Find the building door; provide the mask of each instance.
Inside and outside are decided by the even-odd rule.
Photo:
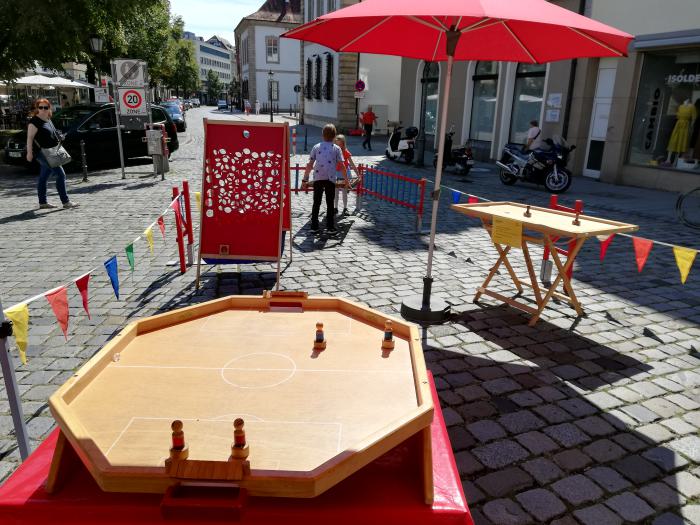
[[[599,179],[608,127],[609,116],[611,106],[616,73],[616,59],[605,58],[600,60],[595,95],[592,110],[592,115],[586,154],[586,160],[582,174],[588,177]]]
[[[438,100],[439,94],[439,77],[440,71],[438,63],[434,62],[426,62],[424,67],[423,76],[423,88],[425,91],[425,104],[423,109],[425,116],[425,141],[426,145],[434,143],[437,123]]]
[[[489,160],[493,140],[496,108],[499,64],[494,61],[479,61],[477,65],[473,77],[472,104],[469,134],[469,139],[476,159],[484,161]]]

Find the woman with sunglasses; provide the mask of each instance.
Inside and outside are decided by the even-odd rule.
[[[57,207],[47,202],[47,182],[52,173],[56,178],[56,187],[64,208],[73,208],[79,206],[70,201],[66,190],[66,177],[62,166],[50,167],[41,151],[41,148],[55,147],[59,142],[58,134],[51,120],[52,110],[50,102],[45,98],[40,98],[35,103],[27,131],[26,158],[29,163],[35,158],[40,163],[40,173],[38,181],[39,209],[48,209]]]

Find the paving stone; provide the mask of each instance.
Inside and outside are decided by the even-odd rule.
[[[499,418],[499,423],[505,427],[511,433],[517,434],[531,430],[542,428],[546,423],[531,412],[527,410],[523,410],[513,413],[507,414]]]
[[[466,499],[471,508],[473,506],[484,500],[487,496],[471,482],[462,480],[462,487],[464,491]]]
[[[587,466],[591,463],[591,458],[577,449],[572,449],[555,454],[552,458],[561,468],[568,472],[579,470]]]
[[[544,458],[536,458],[536,459],[525,462],[520,466],[529,473],[541,484],[546,484],[563,476],[564,472],[554,463],[548,459]]]
[[[532,477],[520,468],[512,467],[505,469],[499,470],[478,478],[475,483],[490,496],[499,497],[505,496],[513,492],[527,488],[533,485],[534,481]]]
[[[622,446],[627,450],[632,452],[636,452],[648,446],[638,437],[630,433],[623,433],[612,437],[613,440]]]
[[[687,465],[688,461],[672,449],[665,447],[655,447],[642,453],[642,456],[655,464],[666,472],[670,472]]]
[[[535,412],[550,423],[560,423],[571,420],[572,416],[567,412],[559,407],[555,405],[543,405],[532,408],[534,412]]]
[[[634,404],[621,407],[620,410],[628,415],[637,421],[641,423],[650,423],[660,418],[660,416],[647,408],[640,404]]]
[[[558,449],[560,445],[558,445],[548,437],[540,432],[533,431],[516,436],[517,441],[535,455],[540,455]]]
[[[613,463],[611,466],[621,473],[627,478],[633,482],[639,484],[646,482],[660,475],[661,470],[652,463],[638,455],[630,455]]]
[[[619,406],[623,404],[623,401],[605,392],[597,392],[590,394],[586,395],[585,398],[592,404],[596,406],[600,409],[605,409],[614,408]]]
[[[481,385],[485,390],[493,394],[502,394],[519,390],[522,388],[520,384],[513,380],[509,378],[500,378],[488,381],[484,381]]]
[[[668,429],[658,424],[650,424],[635,429],[636,434],[641,437],[646,438],[649,442],[657,444],[667,441],[673,438],[674,436]]]
[[[668,445],[675,450],[676,450],[696,463],[700,463],[700,437],[696,436],[688,436],[672,441]]]
[[[447,429],[453,450],[458,451],[470,448],[474,445],[476,441],[468,431],[462,427],[456,426],[452,426]]]
[[[538,405],[543,403],[543,399],[538,396],[532,392],[528,391],[522,391],[516,393],[509,396],[509,399],[516,403],[518,405],[522,407],[529,407]]]
[[[582,444],[590,441],[590,438],[576,426],[570,423],[565,423],[544,428],[544,432],[565,447],[568,448]]]
[[[559,518],[552,521],[551,521],[549,525],[580,525],[574,518],[568,515]]]
[[[486,442],[506,437],[506,433],[502,427],[496,422],[489,420],[485,420],[483,421],[479,421],[467,425],[467,429],[473,434],[476,439],[482,442]]]
[[[555,482],[551,485],[552,489],[558,494],[572,504],[577,506],[588,502],[594,501],[603,495],[603,491],[595,484],[583,475],[578,474],[560,480]]]
[[[677,405],[686,410],[692,410],[700,408],[700,404],[691,399],[684,395],[680,394],[672,394],[666,396],[666,400],[667,399]]]
[[[662,418],[669,418],[683,412],[682,408],[664,398],[658,397],[643,402],[642,405],[657,414]]]
[[[655,482],[638,489],[638,494],[644,498],[648,502],[657,510],[663,510],[672,507],[680,506],[685,504],[686,499],[668,485],[660,482]]]
[[[666,392],[664,389],[653,383],[648,381],[642,381],[640,382],[635,382],[630,384],[628,388],[629,388],[637,392],[646,398],[650,398],[666,394]]]
[[[593,416],[575,420],[572,422],[580,428],[590,436],[604,436],[612,434],[615,432],[615,428],[603,419],[597,416]]]
[[[584,447],[583,452],[591,457],[597,462],[602,463],[618,459],[625,455],[626,451],[616,443],[607,439],[603,439],[594,442]]]
[[[508,440],[501,440],[473,449],[474,455],[486,466],[494,469],[501,468],[526,458],[529,454],[524,448],[514,441]]]
[[[565,512],[567,508],[562,501],[551,492],[543,489],[538,488],[517,494],[516,499],[521,505],[527,511],[540,523],[551,519]]]
[[[477,461],[474,457],[470,452],[465,450],[455,453],[455,459],[458,470],[461,476],[462,475],[466,474],[469,475],[484,469],[483,465]]]
[[[695,498],[700,496],[700,478],[697,477],[687,472],[679,472],[671,476],[665,477],[663,481],[688,498]]]
[[[487,502],[483,507],[483,511],[487,518],[495,524],[502,525],[529,525],[533,522],[532,518],[516,503],[512,500],[508,499],[498,499]]]
[[[680,511],[681,516],[693,525],[700,525],[700,504],[695,504],[691,505],[687,505],[681,508]]]
[[[697,433],[698,429],[684,420],[676,417],[677,418],[669,418],[659,423],[668,428],[675,433],[680,435],[693,434]]]
[[[686,525],[687,523],[684,519],[676,514],[668,512],[657,516],[653,521],[651,525]]]
[[[534,389],[534,393],[541,397],[543,399],[548,402],[557,401],[568,397],[558,389],[554,387],[550,386],[545,386]]]
[[[584,473],[607,491],[611,493],[614,493],[631,486],[630,482],[623,478],[617,471],[605,466],[600,466],[589,469]]]
[[[559,401],[557,404],[575,417],[585,417],[594,414],[598,412],[598,408],[582,399],[577,398]]]
[[[582,525],[620,525],[623,523],[621,518],[606,507],[600,504],[595,505],[574,511],[574,515]]]
[[[634,523],[638,522],[654,514],[653,509],[641,499],[630,492],[626,492],[608,499],[605,504],[617,513],[626,521]]]

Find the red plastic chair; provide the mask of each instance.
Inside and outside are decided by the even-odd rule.
[[[558,204],[558,195],[551,195],[549,205],[550,209],[574,213],[582,214],[584,205],[583,200],[576,200],[573,208]],[[549,259],[550,255],[550,248],[546,245],[544,245],[543,259],[540,276],[542,281],[550,281],[552,263]],[[571,238],[568,243],[567,249],[556,246],[557,253],[567,258],[576,243],[576,238]],[[573,265],[567,270],[567,276],[571,279],[573,272]],[[555,243],[560,240],[560,237],[553,237],[551,242]]]

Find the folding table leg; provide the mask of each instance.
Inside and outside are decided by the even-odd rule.
[[[524,257],[534,293],[538,306],[542,299],[540,290],[536,275],[534,270],[529,252],[527,245],[527,241],[523,238],[521,242]]]
[[[487,277],[479,288],[478,288],[473,300],[474,302],[478,301],[482,293],[482,290],[486,289],[491,280],[496,273],[501,263],[505,260],[507,260],[507,255],[510,250],[510,246],[508,246],[504,249],[499,245],[494,243],[500,255],[497,261],[491,270]]]

